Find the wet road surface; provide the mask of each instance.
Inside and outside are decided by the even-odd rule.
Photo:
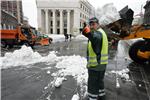
[[[45,63],[37,63],[32,65],[24,66],[19,66],[1,70],[1,94],[2,100],[71,100],[72,96],[78,92],[80,95],[81,100],[82,100],[83,96],[83,93],[81,93],[80,88],[77,84],[76,80],[71,77],[73,76],[68,76],[66,82],[65,80],[60,88],[56,88],[50,85],[50,83],[55,79],[52,75],[47,73],[47,70],[50,70],[52,74],[54,72],[58,70],[54,66],[54,64],[50,65],[48,65]],[[116,49],[110,49],[109,52],[109,63],[107,67],[105,78],[106,98],[106,100],[150,100],[150,65],[144,66],[133,63],[131,60],[125,60],[124,58],[120,58],[114,59],[116,55]],[[49,52],[50,51],[58,51],[58,56],[71,55],[78,55],[86,57],[86,55],[87,41],[83,40],[74,40],[70,42],[55,43],[48,46],[35,46],[34,51],[38,51],[42,56],[46,56]],[[109,72],[113,70],[117,71],[128,67],[129,71],[129,79],[132,81],[126,81],[120,77],[115,74],[110,74]],[[17,48],[9,50],[5,49],[2,49],[2,57],[6,52],[10,51],[12,52]],[[117,77],[119,82],[120,86],[121,87],[116,87],[116,79]]]

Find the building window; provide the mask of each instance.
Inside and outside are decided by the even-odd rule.
[[[67,27],[67,21],[64,21],[64,27]]]
[[[66,16],[67,14],[67,12],[65,10],[63,13],[63,16]]]
[[[81,3],[80,8],[82,8],[82,4]]]
[[[53,26],[53,22],[52,20],[50,25]]]
[[[53,15],[53,13],[51,11],[50,14],[51,18]]]
[[[84,7],[83,5],[83,9],[84,11]]]
[[[80,13],[80,18],[82,18],[82,13]]]
[[[61,26],[60,25],[60,21],[57,21],[57,27]]]
[[[60,15],[60,13],[58,12],[56,12],[56,16],[59,17]]]
[[[51,27],[51,34],[53,34],[53,29]]]

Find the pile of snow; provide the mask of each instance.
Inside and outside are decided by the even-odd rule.
[[[50,74],[50,71],[48,69],[47,74]]]
[[[105,5],[101,8],[98,8],[96,12],[97,12],[96,15],[96,16],[99,20],[99,22],[100,24],[105,26],[106,25],[116,21],[120,19],[120,15],[116,8],[114,7],[113,3],[110,3]]]
[[[71,100],[80,100],[79,94],[77,93],[78,94],[74,94]]]
[[[87,80],[87,76],[88,77],[86,65],[87,63],[86,58],[79,56],[74,55],[72,56],[68,56],[64,57],[62,61],[58,62],[56,66],[55,67],[60,69],[58,72],[61,77],[63,76],[64,77],[68,75],[70,75],[74,77],[77,81],[78,84],[85,82],[86,84]]]
[[[87,40],[89,39],[82,35],[78,35],[74,38],[76,39],[83,40]]]
[[[116,88],[120,88],[119,79],[117,76],[116,81]]]
[[[38,52],[33,52],[33,51],[30,47],[22,46],[22,48],[18,50],[15,50],[13,53],[9,52],[4,55],[4,57],[1,57],[2,64],[1,62],[1,64],[2,68],[12,66],[26,65],[31,64],[38,62],[40,62],[40,61],[42,57]]]
[[[3,56],[5,57],[0,57],[1,62],[0,65],[2,69],[9,68],[14,66],[18,66],[33,64],[37,63],[44,62],[51,64],[55,64],[56,62],[56,66],[53,67],[60,69],[58,71],[58,72],[52,74],[52,76],[59,78],[57,79],[56,79],[55,83],[56,87],[59,87],[65,79],[65,76],[70,75],[74,77],[77,81],[79,84],[85,82],[87,82],[87,72],[86,65],[87,63],[86,58],[82,57],[78,55],[68,56],[57,56],[56,54],[57,52],[52,51],[46,56],[41,56],[38,52],[34,52],[30,47],[22,46],[21,49],[17,50],[16,50],[13,52],[7,53]],[[51,73],[49,68],[46,73],[49,74]],[[27,66],[23,66],[25,67]]]
[[[87,65],[87,61],[86,58],[82,57],[78,55],[66,56],[57,56],[56,54],[57,52],[52,51],[46,56],[41,56],[38,52],[34,52],[30,47],[22,46],[21,49],[17,50],[11,53],[6,53],[4,57],[0,57],[1,64],[1,68],[9,68],[9,67],[25,65],[33,64],[37,63],[44,62],[51,64],[56,64],[56,66],[53,66],[59,70],[51,74],[51,72],[50,68],[47,69],[46,73],[49,74],[54,77],[54,80],[50,83],[49,83],[47,87],[43,88],[46,89],[52,85],[52,86],[59,87],[62,85],[63,81],[67,80],[66,77],[67,76],[69,75],[74,77],[77,81],[77,85],[80,86],[87,83],[88,75],[86,65]],[[72,99],[75,100],[80,100],[76,97],[78,97],[78,95],[76,95],[72,98],[76,98],[76,99]],[[25,67],[27,66],[23,66]]]
[[[57,57],[56,54],[56,53],[58,53],[53,51],[48,54],[48,56],[42,57],[38,52],[34,52],[31,48],[32,47],[22,46],[21,49],[17,50],[15,50],[15,51],[11,53],[12,52],[8,52],[3,56],[5,57],[0,57],[0,61],[1,61],[0,65],[2,69],[3,69],[15,66],[26,65],[33,64],[41,62],[46,62],[53,63],[58,61],[61,60],[61,57]]]
[[[60,87],[63,81],[68,80],[66,78],[62,77],[58,77],[55,81],[54,85],[55,83],[55,87]]]
[[[110,73],[115,74],[121,77],[121,79],[122,79],[126,81],[130,81],[128,73],[129,73],[129,69],[125,68],[127,69],[123,69],[119,71],[112,70]]]
[[[65,36],[61,34],[60,35],[54,34],[46,34],[54,40],[52,41],[53,43],[65,41]]]

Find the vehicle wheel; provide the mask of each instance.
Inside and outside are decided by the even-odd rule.
[[[13,44],[9,44],[8,46],[10,49],[14,47],[14,45]]]
[[[26,41],[22,43],[24,44],[22,45],[29,46],[31,45]]]
[[[149,60],[138,56],[137,54],[139,50],[141,51],[145,49],[145,45],[144,47],[145,43],[145,41],[144,40],[140,40],[131,45],[131,46],[129,50],[129,55],[132,60],[137,63],[142,64],[147,64],[145,63]]]
[[[30,43],[30,47],[33,49],[34,49],[35,41],[31,44]]]
[[[1,41],[1,46],[2,48],[6,48],[7,47],[7,43],[5,41]]]

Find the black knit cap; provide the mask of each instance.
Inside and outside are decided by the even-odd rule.
[[[99,21],[96,17],[92,17],[94,18],[89,19],[89,24],[94,23],[99,23]]]

